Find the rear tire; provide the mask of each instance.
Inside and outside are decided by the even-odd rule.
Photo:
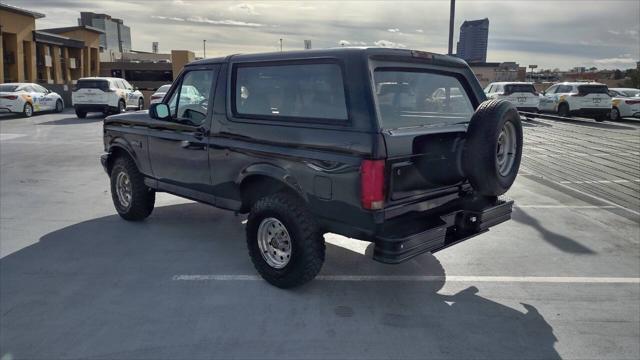
[[[33,114],[33,106],[29,103],[25,103],[22,114],[23,117],[28,118],[32,116]]]
[[[318,274],[323,264],[325,256],[325,245],[323,237],[312,215],[301,200],[292,194],[282,192],[265,197],[257,201],[251,208],[246,227],[246,237],[249,254],[254,265],[259,274],[269,283],[280,288],[290,288],[298,286],[310,281]]]
[[[618,108],[614,107],[613,107],[610,113],[610,119],[613,121],[617,121],[621,120],[620,112]]]
[[[121,156],[116,159],[110,173],[111,191],[113,203],[118,213],[123,219],[131,221],[139,221],[144,219],[150,215],[153,210],[155,201],[155,191],[146,186],[144,182],[144,177],[138,170],[134,161],[129,156]]]
[[[80,110],[79,109],[75,109],[75,112],[78,118],[82,119],[86,118],[88,112]]]
[[[504,100],[490,100],[482,103],[473,115],[467,131],[462,160],[462,166],[464,174],[469,180],[472,186],[480,195],[489,196],[498,196],[504,194],[511,186],[515,180],[520,166],[523,142],[522,126],[519,113],[513,104]]]
[[[563,117],[571,117],[569,105],[566,103],[561,103],[558,107],[558,116]]]

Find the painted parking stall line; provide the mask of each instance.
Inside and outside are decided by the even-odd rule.
[[[453,276],[387,275],[319,275],[314,280],[324,281],[347,282],[439,282],[443,281],[450,282],[483,282],[506,283],[557,283],[580,284],[640,284],[640,278],[636,277],[549,277],[527,276]],[[172,277],[172,281],[262,281],[261,277],[257,275],[206,274],[202,275],[193,274],[195,275],[176,275]]]

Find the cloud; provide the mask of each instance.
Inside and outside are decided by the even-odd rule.
[[[593,63],[602,67],[613,68],[625,68],[634,67],[638,60],[634,59],[629,56],[631,54],[625,54],[624,57],[607,58],[599,59],[594,60]]]
[[[416,29],[415,32],[420,33],[424,33],[424,30],[422,29]]]
[[[404,44],[400,43],[398,43],[386,40],[378,40],[374,42],[374,45],[379,47],[396,48],[404,48],[408,47]]]
[[[217,20],[210,19],[205,17],[195,16],[187,18],[173,17],[159,16],[155,15],[150,18],[163,20],[167,20],[183,22],[199,23],[224,26],[247,27],[261,27],[265,24],[253,23],[227,19]]]
[[[242,3],[234,5],[233,5],[229,7],[229,10],[234,11],[246,12],[247,14],[254,15],[259,15],[259,13],[255,11],[255,6],[251,4],[247,3]]]
[[[396,28],[391,28],[387,29],[388,32],[395,33],[399,33],[400,31],[400,29]]]
[[[341,40],[337,43],[341,46],[366,46],[367,44],[366,42],[362,41],[345,40]]]

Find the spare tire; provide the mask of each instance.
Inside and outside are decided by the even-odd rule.
[[[467,131],[465,145],[463,151],[462,165],[464,174],[468,179],[472,186],[480,195],[491,196],[498,196],[505,193],[513,184],[517,175],[521,160],[523,141],[522,127],[519,114],[515,106],[506,100],[487,100],[478,107],[471,120]]]

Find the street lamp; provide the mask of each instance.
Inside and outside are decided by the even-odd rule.
[[[455,7],[455,0],[450,0],[450,15],[449,32],[448,53],[448,55],[453,55],[453,39],[454,29]]]
[[[206,58],[206,40],[203,40],[203,58]]]

